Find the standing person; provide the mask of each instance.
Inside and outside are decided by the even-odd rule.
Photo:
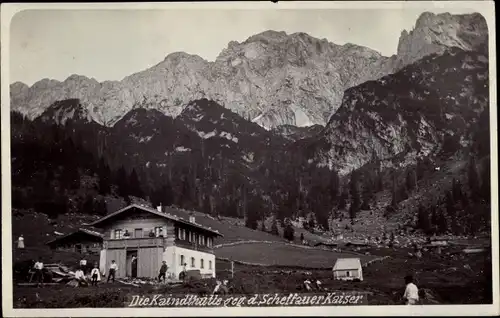
[[[109,282],[112,276],[112,280],[114,283],[115,279],[116,272],[118,269],[118,267],[115,261],[116,260],[112,260],[112,262],[110,266],[108,278],[107,277],[107,282]]]
[[[84,274],[87,274],[87,261],[84,257],[81,259],[79,264],[81,269],[83,270]]]
[[[19,238],[18,239],[18,249],[22,249],[22,251],[25,247],[24,242],[24,238],[22,234],[21,234]]]
[[[44,266],[41,258],[39,258],[39,259],[34,265],[35,274],[34,272],[35,277],[35,281],[39,284],[38,285],[42,284],[43,286],[43,268]]]
[[[415,305],[418,303],[419,299],[419,294],[417,286],[413,283],[413,278],[410,274],[404,278],[405,280],[406,288],[403,297],[404,300],[407,305]]]
[[[159,282],[161,282],[163,277],[163,281],[166,281],[166,274],[168,267],[166,263],[166,261],[163,261],[160,269],[158,278]]]
[[[99,281],[101,280],[100,275],[99,269],[97,264],[94,264],[94,267],[91,272],[91,285],[96,286],[97,286],[98,282]]]
[[[137,276],[137,257],[135,256],[133,256],[131,262],[131,276],[134,278],[138,277]]]

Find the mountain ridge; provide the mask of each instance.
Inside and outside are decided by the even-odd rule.
[[[94,121],[110,127],[131,109],[137,107],[154,108],[174,117],[179,115],[184,107],[191,101],[202,98],[211,99],[245,117],[249,117],[266,129],[271,129],[280,125],[309,126],[316,124],[324,125],[340,105],[344,90],[391,73],[401,67],[426,55],[437,52],[441,53],[451,45],[458,43],[465,49],[470,49],[485,41],[484,31],[487,27],[484,18],[477,14],[456,16],[446,15],[422,14],[417,21],[418,27],[408,33],[403,33],[398,46],[398,55],[386,57],[369,48],[351,44],[337,45],[325,39],[318,39],[302,32],[290,34],[274,31],[266,31],[252,36],[242,42],[231,41],[220,53],[214,61],[210,62],[197,55],[183,52],[172,52],[156,65],[125,77],[120,81],[106,81],[99,83],[96,79],[74,74],[63,81],[43,79],[30,87],[19,82],[11,84],[11,108],[34,119],[55,101],[77,97],[88,110]],[[429,36],[430,32],[443,29],[442,24],[451,26],[439,35]],[[447,41],[447,39],[461,39],[465,37],[469,40],[460,42]],[[439,45],[427,43],[444,37]]]

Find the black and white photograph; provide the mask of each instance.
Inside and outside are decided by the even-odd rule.
[[[499,315],[496,62],[494,3],[489,1],[248,2],[5,4],[1,5],[2,161],[2,300],[5,316],[138,316],[413,315]]]

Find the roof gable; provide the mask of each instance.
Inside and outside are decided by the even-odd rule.
[[[333,270],[348,270],[357,269],[361,268],[361,263],[359,258],[338,258],[334,266]]]
[[[113,218],[124,213],[138,209],[144,212],[164,218],[172,221],[178,223],[186,224],[186,225],[200,229],[206,232],[209,232],[217,236],[223,236],[222,234],[215,230],[206,227],[197,223],[194,223],[167,212],[162,212],[152,208],[136,204],[133,204],[126,207],[107,215],[89,225],[98,227],[105,223],[103,222],[109,221]]]

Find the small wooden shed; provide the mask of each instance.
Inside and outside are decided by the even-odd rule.
[[[363,281],[363,277],[362,268],[361,262],[359,258],[338,258],[333,268],[333,273],[334,279],[339,280],[356,280]]]

